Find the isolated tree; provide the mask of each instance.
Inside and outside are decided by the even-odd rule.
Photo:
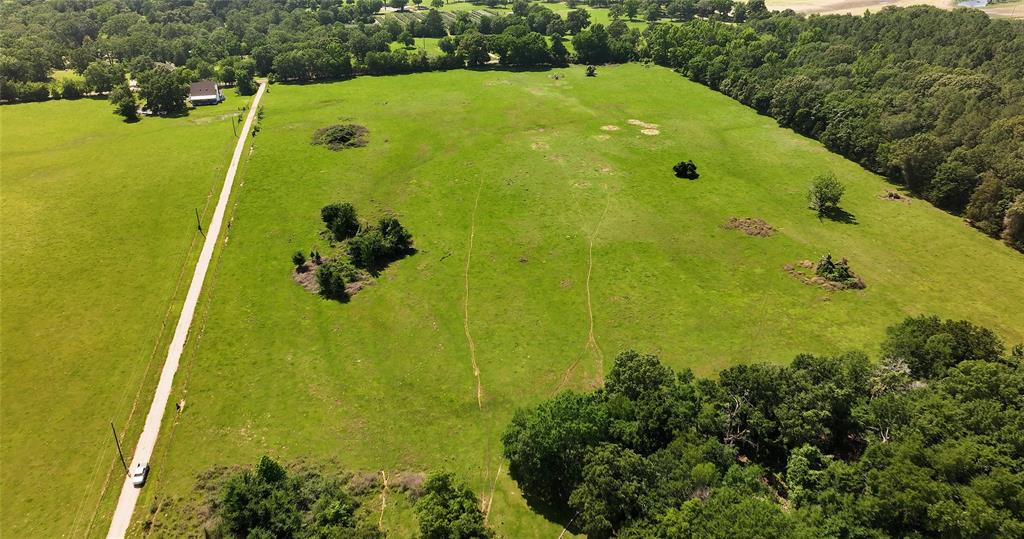
[[[114,107],[114,113],[123,117],[126,122],[133,122],[139,120],[138,111],[138,104],[134,93],[125,81],[115,88],[110,92],[109,99]]]
[[[146,107],[155,114],[162,115],[178,114],[187,111],[186,100],[188,93],[188,89],[178,72],[160,68],[156,68],[139,75],[139,95],[146,102]]]
[[[416,500],[414,508],[420,523],[420,534],[425,539],[488,539],[495,535],[486,525],[483,513],[480,508],[478,499],[470,488],[451,473],[443,472],[430,475],[423,487],[423,494]]]
[[[301,267],[305,265],[306,261],[305,254],[301,251],[296,251],[292,256],[292,260],[293,264],[297,267]]]
[[[593,65],[588,65],[586,68],[585,73],[587,77],[592,77],[596,76],[596,67]]]
[[[816,211],[819,215],[823,215],[837,208],[841,198],[844,193],[845,188],[833,173],[829,173],[815,177],[810,187],[808,194],[808,203],[810,208]]]
[[[399,11],[403,11],[409,0],[388,0],[388,5],[393,8]]]
[[[321,217],[327,228],[338,242],[354,236],[359,230],[359,223],[357,213],[355,207],[349,203],[334,203],[326,206],[321,209]]]

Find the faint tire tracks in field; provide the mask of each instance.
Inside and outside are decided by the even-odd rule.
[[[481,375],[477,360],[476,347],[470,328],[469,304],[470,298],[470,286],[469,275],[475,236],[475,223],[483,182],[481,177],[478,187],[471,216],[470,231],[464,274],[464,290],[463,311],[464,331],[470,354],[471,363],[476,383],[476,397],[478,404],[478,408],[482,409],[482,392]]]
[[[585,282],[588,322],[588,335],[583,354],[591,353],[596,360],[600,385],[603,385],[603,377],[604,367],[602,350],[597,342],[594,327],[594,321],[591,283],[593,270],[593,250],[596,239],[607,214],[610,204],[610,193],[606,192],[606,205],[597,223],[589,235],[588,252],[588,267]],[[578,357],[564,372],[553,393],[556,393],[564,387],[572,373],[581,361],[583,357]]]
[[[387,502],[387,494],[389,491],[389,486],[387,474],[383,469],[380,473],[382,479],[381,498],[381,508],[378,523],[378,529],[382,528],[383,520]]]
[[[496,473],[492,482],[489,496],[487,498],[486,504],[484,512],[484,523],[486,524],[490,513],[496,488],[497,481],[500,476],[501,472],[501,464],[499,464]]]

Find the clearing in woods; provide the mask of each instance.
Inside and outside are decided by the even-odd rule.
[[[215,465],[253,464],[264,453],[282,460],[336,458],[344,468],[373,473],[449,469],[470,481],[488,511],[488,522],[507,537],[556,537],[563,527],[527,507],[500,457],[500,435],[515,409],[548,398],[576,357],[583,357],[564,382],[565,389],[593,388],[623,348],[659,353],[667,364],[708,376],[729,365],[760,360],[784,363],[800,352],[830,353],[859,348],[873,354],[885,327],[910,314],[933,313],[989,326],[1011,343],[1024,337],[1024,257],[925,203],[896,204],[879,197],[890,184],[727,98],[664,69],[625,65],[599,68],[597,77],[585,77],[582,67],[536,72],[465,70],[292,86],[275,85],[264,100],[263,130],[241,176],[229,240],[216,259],[196,321],[204,337],[189,342],[171,400],[187,397],[189,407],[174,427],[165,422],[153,463],[155,483],[143,490],[135,523],[154,505],[164,533],[195,524],[196,476]],[[329,202],[352,202],[368,220],[392,211],[413,234],[417,253],[392,265],[346,304],[320,299],[292,281],[290,256],[296,249],[326,251],[318,209]],[[848,257],[868,289],[832,293],[802,284],[782,271],[785,263],[826,254]],[[842,207],[856,217],[856,224],[820,220],[805,205],[810,178],[830,170],[848,186]],[[334,153],[309,143],[313,130],[343,120],[368,127],[369,145]],[[416,526],[407,498],[389,487],[381,523],[396,537]],[[721,226],[734,216],[763,219],[777,230],[769,237],[755,237]],[[672,166],[689,158],[699,166],[700,179],[675,179]],[[484,384],[480,401],[471,362],[467,320]],[[645,135],[630,119],[658,125],[659,136]],[[607,357],[588,349],[591,335]],[[962,286],[964,271],[972,272],[971,287]],[[467,260],[471,300],[466,311]]]

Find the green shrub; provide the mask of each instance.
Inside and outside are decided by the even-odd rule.
[[[359,280],[359,272],[352,264],[344,260],[337,259],[326,261],[317,267],[316,274],[317,282],[320,287],[320,292],[324,297],[335,299],[344,300],[348,298],[348,294],[346,290],[346,285],[352,282]]]
[[[366,136],[369,132],[364,126],[353,124],[338,124],[319,129],[313,134],[312,141],[312,145],[323,145],[332,150],[337,151],[346,148],[366,146],[367,142]]]
[[[306,262],[306,257],[302,251],[296,251],[292,256],[291,260],[295,266],[300,267],[304,266]]]
[[[352,204],[348,203],[334,203],[323,207],[321,210],[321,217],[323,221],[336,240],[341,241],[356,235],[359,230],[359,223],[356,210]]]

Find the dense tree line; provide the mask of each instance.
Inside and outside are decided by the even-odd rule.
[[[978,11],[917,7],[887,10],[862,16],[814,16],[806,18],[788,14],[755,18],[739,26],[701,20],[682,25],[657,25],[645,32],[645,46],[637,50],[638,56],[670,67],[777,119],[781,125],[822,141],[829,148],[902,185],[945,210],[963,214],[975,227],[1021,250],[1024,246],[1024,22],[993,19]]]
[[[563,392],[537,406],[517,411],[503,435],[504,452],[510,463],[510,472],[530,502],[560,513],[590,537],[728,538],[733,537],[881,538],[886,537],[1022,537],[1024,528],[1024,347],[1010,351],[989,331],[966,322],[925,316],[908,319],[889,329],[877,364],[858,352],[831,357],[800,355],[788,366],[758,363],[727,368],[715,379],[696,379],[689,371],[675,372],[653,356],[629,352],[618,355],[604,387],[590,393]]]
[[[587,9],[573,9],[563,18],[544,5],[515,0],[511,13],[485,16],[463,12],[445,18],[434,8],[415,20],[373,17],[384,4],[379,0],[348,0],[344,3],[297,0],[226,1],[209,4],[179,0],[127,3],[120,0],[23,0],[0,5],[0,97],[7,101],[28,101],[112,91],[127,74],[145,79],[160,65],[175,67],[181,82],[213,77],[252,94],[254,75],[299,81],[336,79],[362,73],[377,75],[480,66],[496,58],[501,65],[524,66],[650,61],[672,68],[777,119],[781,125],[822,141],[828,148],[892,179],[947,211],[960,214],[980,230],[1024,250],[1024,22],[990,18],[980,11],[927,8],[888,9],[862,16],[799,16],[792,12],[769,12],[761,0],[653,0],[591,1],[590,6],[609,6],[612,24],[592,24]],[[420,36],[440,37],[441,55],[390,49],[390,43]],[[84,82],[49,83],[51,70],[67,68],[83,73]],[[645,32],[629,28],[621,18],[652,20]],[[575,54],[570,56],[562,40],[571,40]]]

